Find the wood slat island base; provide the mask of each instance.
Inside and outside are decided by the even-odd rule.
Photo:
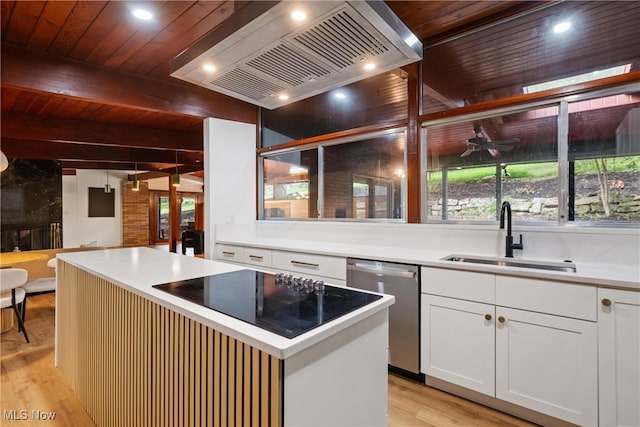
[[[185,279],[184,274],[195,277],[237,270],[236,266],[172,254],[148,248],[134,248],[66,254],[59,258],[56,321],[56,364],[97,426],[235,426],[387,425],[387,386],[388,308],[394,297],[387,296],[292,339],[286,339],[244,322],[178,298],[153,288],[153,284]]]
[[[229,425],[277,426],[282,424],[282,361],[266,353],[84,271],[65,263],[60,263],[58,274],[63,288],[58,298],[58,366],[98,426]]]

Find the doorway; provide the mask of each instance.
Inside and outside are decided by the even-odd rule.
[[[166,191],[150,191],[150,228],[151,244],[161,244],[169,242],[169,238],[170,220],[169,216],[170,206],[170,194]],[[204,221],[203,214],[203,195],[200,193],[178,192],[179,206],[179,236],[184,231],[190,229],[202,229]]]

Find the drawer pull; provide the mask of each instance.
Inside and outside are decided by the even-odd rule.
[[[493,317],[489,314],[485,314],[484,318],[488,321],[490,321],[492,318]]]
[[[231,256],[229,257],[235,256],[235,252],[232,252],[224,251],[221,253],[225,256]]]
[[[292,260],[291,259],[291,264],[293,264],[293,265],[305,268],[319,268],[319,264],[314,263],[310,263]]]
[[[261,261],[263,260],[263,256],[251,255],[249,255],[249,258],[252,260],[257,261]]]
[[[503,316],[499,316],[498,318],[498,322],[501,323],[505,323],[506,319]]]
[[[602,300],[602,305],[606,307],[610,307],[612,304],[611,300],[606,298]]]

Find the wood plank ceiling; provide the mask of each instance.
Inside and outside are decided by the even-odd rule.
[[[65,168],[101,168],[133,170],[136,163],[138,170],[154,171],[173,168],[177,162],[182,173],[202,169],[202,118],[212,117],[256,123],[258,108],[241,101],[179,81],[169,76],[169,64],[172,59],[232,15],[244,2],[224,1],[146,1],[157,19],[147,22],[134,21],[129,10],[134,4],[126,1],[29,1],[1,0],[2,35],[1,58],[2,149],[9,158],[41,158],[61,160]],[[439,48],[443,43],[542,8],[558,2],[536,1],[387,1],[390,7],[424,43],[430,55],[425,71],[430,80],[429,87],[452,102],[473,99],[468,92],[477,81],[495,85],[503,67],[516,63],[529,51],[524,39],[512,38],[501,45],[500,59],[486,40],[460,43],[456,49]],[[602,35],[605,41],[595,46],[581,46],[572,63],[576,69],[589,69],[596,61],[609,60],[599,56],[613,37]],[[640,2],[611,2],[628,4],[616,11],[606,7],[594,8],[593,21],[614,13],[640,16]],[[620,23],[621,34],[616,36],[621,49],[634,50],[633,44],[623,38],[633,38],[638,26]],[[544,69],[553,58],[536,57],[536,69]],[[638,58],[637,41],[634,52],[618,52],[619,57]],[[513,69],[511,75],[521,78],[522,69]],[[526,36],[527,43],[541,42],[532,38],[531,31]],[[502,37],[499,32],[490,37]]]

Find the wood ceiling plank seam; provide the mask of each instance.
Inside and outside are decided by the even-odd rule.
[[[143,47],[145,53],[144,58],[139,55],[134,55],[122,65],[123,69],[145,75],[160,76],[166,78],[169,74],[168,62],[229,17],[233,11],[233,1],[221,3],[217,2],[194,2],[189,9],[156,35],[152,40]],[[162,69],[163,65],[167,67],[160,73],[154,71]]]
[[[50,115],[58,109],[63,104],[65,100],[62,98],[55,98],[50,96],[46,98],[46,102],[36,113],[41,116],[46,116]]]
[[[48,53],[61,56],[67,56],[83,36],[93,21],[100,13],[103,8],[107,5],[108,1],[101,1],[93,0],[91,1],[77,1],[68,16],[64,24],[56,36],[54,41],[50,46]]]
[[[41,1],[18,1],[13,9],[12,18],[9,22],[8,27],[3,39],[21,46],[26,46],[29,39],[37,24],[39,17],[44,6],[45,2]]]
[[[46,96],[38,95],[33,100],[25,112],[29,114],[36,114],[44,108],[47,103],[48,98]]]
[[[14,9],[16,4],[16,0],[4,0],[0,2],[1,35],[3,40],[4,40],[9,27],[9,24],[11,21]]]
[[[10,110],[14,109],[15,103],[16,103],[20,93],[17,89],[13,88],[2,87],[1,98],[0,96],[2,110]]]
[[[75,3],[71,1],[54,1],[56,2],[47,1],[45,6],[34,30],[28,40],[27,47],[37,50],[47,51],[62,28]]]
[[[235,1],[226,1],[224,2],[219,2],[219,7],[212,11],[204,18],[186,30],[182,35],[183,40],[188,40],[184,48],[177,46],[170,42],[168,46],[173,54],[165,60],[159,63],[155,64],[153,68],[147,69],[146,74],[155,77],[165,77],[170,75],[170,64],[171,60],[188,47],[204,36],[231,16],[234,10]],[[197,2],[198,7],[204,2]]]
[[[127,21],[123,16],[126,12],[126,3],[118,1],[109,1],[106,5],[89,25],[81,38],[67,55],[69,58],[101,65],[100,61],[95,61],[92,56],[96,50],[110,46],[116,45],[122,42],[120,33],[132,30]]]
[[[104,58],[102,62],[106,67],[118,69],[125,63],[133,57],[143,51],[144,47],[154,38],[157,32],[156,28],[165,28],[181,16],[187,9],[191,7],[188,2],[164,2],[162,9],[157,11],[159,16],[159,22],[147,27],[146,23],[141,23],[134,33],[124,42],[119,45],[108,57]]]

